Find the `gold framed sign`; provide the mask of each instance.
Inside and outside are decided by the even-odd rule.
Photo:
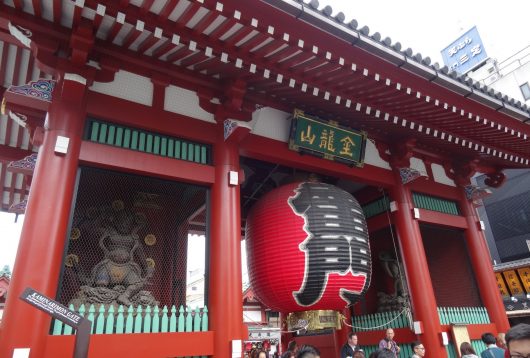
[[[341,126],[337,122],[331,121],[326,122],[320,119],[304,114],[304,112],[299,110],[295,110],[292,121],[289,144],[289,148],[296,151],[311,154],[322,158],[360,167],[364,166],[364,160],[367,134],[362,131],[358,131]]]

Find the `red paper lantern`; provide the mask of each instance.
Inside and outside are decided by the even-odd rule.
[[[282,312],[292,312],[323,309],[341,310],[346,306],[357,301],[368,289],[371,271],[371,262],[366,220],[359,204],[353,196],[340,188],[328,184],[311,182],[305,182],[285,185],[266,194],[254,205],[247,218],[246,235],[249,278],[254,292],[261,302],[272,309]]]

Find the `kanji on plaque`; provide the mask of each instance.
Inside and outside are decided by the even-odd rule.
[[[361,167],[364,163],[364,159],[366,140],[366,133],[343,127],[332,121],[326,122],[316,118],[306,115],[301,111],[295,110],[293,119],[289,144],[289,149],[316,155],[329,160],[334,160]]]
[[[501,274],[499,273],[495,273],[495,275],[497,283],[498,288],[501,295],[506,297],[510,296],[510,294],[508,290]]]
[[[521,268],[517,269],[517,271],[521,280],[526,291],[526,293],[530,293],[530,267],[524,267],[526,268]]]
[[[510,291],[512,296],[522,294],[524,293],[524,291],[515,270],[509,270],[503,272],[503,275],[506,280],[508,284],[509,291]]]

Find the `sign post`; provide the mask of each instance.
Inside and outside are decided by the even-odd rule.
[[[69,309],[63,305],[30,288],[26,288],[20,297],[20,299],[70,326],[76,329],[76,336],[73,357],[76,358],[87,358],[90,338],[91,322],[83,317],[79,314]]]

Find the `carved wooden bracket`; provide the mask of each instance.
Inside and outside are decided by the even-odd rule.
[[[479,162],[477,159],[465,162],[454,162],[450,163],[448,162],[442,163],[446,174],[449,178],[454,180],[457,185],[464,186],[469,184],[471,177],[476,174]]]
[[[410,160],[413,155],[413,149],[415,148],[417,140],[413,138],[410,138],[406,140],[389,146],[390,152],[390,156],[389,161],[392,168],[406,168],[410,167]]]
[[[112,64],[107,61],[101,64],[89,63],[90,55],[95,42],[95,35],[90,22],[82,22],[73,32],[68,41],[60,41],[49,37],[41,33],[35,33],[15,23],[10,22],[8,26],[10,33],[26,47],[30,50],[35,60],[36,65],[44,72],[50,74],[56,79],[62,77],[64,73],[70,73],[79,75],[86,79],[86,85],[90,86],[94,80],[101,82],[109,82],[114,80],[114,76],[118,69],[117,64]]]
[[[484,182],[487,185],[491,187],[497,188],[504,184],[504,183],[506,179],[506,175],[500,170],[493,173],[487,174],[487,177]]]

